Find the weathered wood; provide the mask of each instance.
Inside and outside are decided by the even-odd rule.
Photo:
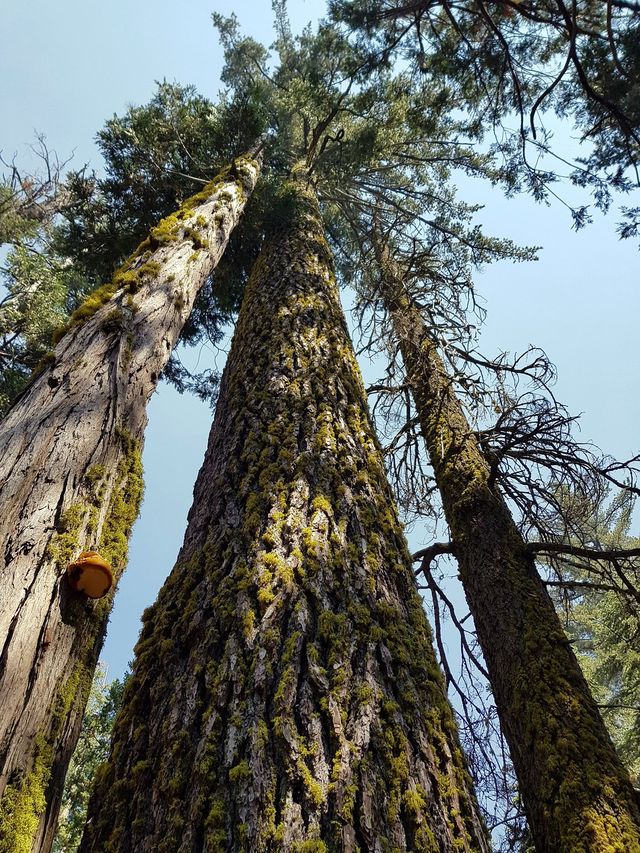
[[[368,413],[363,385],[343,316],[317,204],[311,190],[298,182],[290,184],[278,209],[289,217],[266,242],[248,284],[225,372],[205,460],[197,481],[183,548],[156,604],[147,611],[108,764],[100,771],[81,850],[147,853],[202,851],[437,851],[489,851],[489,847],[474,798],[403,536]]]
[[[200,289],[220,259],[258,176],[259,163],[243,158],[156,227],[110,284],[91,296],[75,317],[42,371],[0,424],[0,796],[0,852],[50,849],[66,766],[74,748],[113,595],[93,603],[71,590],[63,575],[67,563],[93,545],[111,563],[116,579],[125,568],[128,538],[142,495],[141,449],[146,421],[146,407]]]

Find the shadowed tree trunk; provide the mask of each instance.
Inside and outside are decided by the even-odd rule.
[[[447,519],[464,589],[487,667],[503,731],[507,739],[534,842],[538,853],[603,853],[640,851],[640,816],[637,795],[614,748],[535,564],[500,492],[490,479],[490,470],[456,395],[444,364],[418,309],[408,296],[400,272],[380,237],[374,242],[383,277],[383,297],[397,338]]]
[[[142,497],[141,447],[146,420],[146,406],[193,305],[195,297],[220,258],[256,180],[259,166],[255,160],[240,160],[156,227],[110,283],[91,295],[73,317],[46,366],[0,424],[0,852],[50,849],[67,765],[75,744],[114,592],[95,604],[72,590],[64,577],[65,566],[82,551],[94,547],[110,562],[116,581],[125,567],[128,539]]]
[[[82,851],[308,851],[489,851],[489,847],[474,798],[430,636],[368,414],[363,386],[340,306],[331,260],[313,190],[293,180],[282,195],[279,226],[267,240],[248,285],[225,372],[205,460],[196,484],[184,545],[156,604],[146,612],[133,671],[116,725],[110,761],[98,773]]]

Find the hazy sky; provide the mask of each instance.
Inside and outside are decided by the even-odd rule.
[[[21,0],[3,0],[0,64],[0,147],[6,159],[16,153],[18,162],[29,162],[28,145],[35,129],[46,134],[49,145],[62,156],[74,154],[73,165],[101,166],[92,138],[108,117],[151,98],[156,80],[165,79],[195,84],[201,93],[215,99],[222,57],[209,16],[214,9],[225,14],[235,11],[245,32],[265,42],[272,41],[270,2],[239,3],[192,0],[183,4],[161,0],[111,0],[107,3],[90,0]],[[477,219],[490,234],[543,246],[539,262],[525,265],[497,264],[478,275],[478,291],[485,299],[488,317],[482,340],[484,351],[521,350],[531,343],[543,346],[558,368],[557,397],[575,413],[583,413],[581,436],[617,456],[633,454],[638,446],[639,403],[637,369],[640,267],[637,244],[616,240],[613,216],[576,234],[570,228],[570,215],[560,204],[544,208],[523,197],[508,201],[481,183],[465,181],[460,192],[465,201],[486,204]],[[120,675],[131,657],[142,609],[151,603],[174,562],[183,535],[193,482],[202,460],[211,419],[209,408],[164,386],[152,399],[145,452],[146,498],[132,541],[129,567],[121,583],[103,656],[112,676]],[[321,12],[324,4],[315,0],[290,0],[291,21],[296,28]],[[203,364],[216,356],[205,348],[198,354]],[[418,530],[412,537],[415,547],[423,544]]]

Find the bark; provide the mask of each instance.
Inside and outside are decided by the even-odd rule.
[[[152,852],[200,851],[489,851],[478,812],[402,534],[367,411],[364,390],[344,320],[315,196],[307,186],[291,181],[279,207],[283,222],[265,245],[248,284],[225,373],[205,460],[196,484],[183,548],[156,604],[145,614],[133,672],[116,725],[110,760],[97,779],[81,851]]]
[[[383,292],[413,394],[423,434],[442,499],[463,584],[489,674],[501,724],[508,743],[537,853],[602,853],[640,851],[640,816],[637,795],[618,757],[535,564],[498,488],[492,482],[488,465],[454,391],[450,377],[418,309],[404,289],[399,272],[385,247],[378,241],[377,254],[385,278]]]
[[[0,424],[0,696],[0,851],[50,850],[66,767],[74,748],[114,592],[95,604],[71,590],[64,576],[66,565],[82,551],[94,547],[111,563],[116,581],[125,567],[128,537],[142,497],[141,449],[146,420],[146,406],[192,307],[196,295],[219,260],[257,178],[258,162],[241,159],[154,229],[112,281],[90,296],[74,316],[42,371]]]

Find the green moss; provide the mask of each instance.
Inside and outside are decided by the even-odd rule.
[[[262,719],[258,720],[257,735],[257,741],[259,745],[262,749],[266,748],[269,742],[269,730],[266,722]]]
[[[326,793],[323,787],[313,776],[311,771],[303,759],[304,758],[300,758],[297,763],[297,767],[303,782],[303,788],[305,796],[310,800],[314,809],[317,810],[321,808],[326,801]]]
[[[50,711],[50,727],[47,734],[38,734],[35,738],[30,770],[21,776],[17,782],[10,783],[6,788],[0,801],[0,853],[31,853],[33,841],[46,808],[46,793],[55,755],[55,744],[65,725],[70,710],[75,701],[78,707],[83,707],[88,697],[92,675],[85,661],[81,659],[75,665],[69,677],[56,693]]]
[[[134,780],[141,781],[136,777],[141,777],[148,774],[151,770],[151,762],[147,760],[143,760],[138,762],[132,767],[131,771],[131,775]]]
[[[96,464],[87,469],[84,479],[87,485],[94,489],[95,489],[100,481],[104,479],[106,471],[105,466],[101,464]]]
[[[251,770],[248,761],[244,760],[230,769],[228,773],[229,781],[234,784],[240,781],[251,777]]]
[[[52,750],[43,737],[38,735],[35,743],[33,769],[15,785],[8,785],[0,802],[0,853],[31,853],[34,838],[46,806],[45,790],[50,777],[52,754]]]
[[[261,555],[260,562],[264,568],[260,575],[260,579],[261,585],[267,582],[277,581],[281,584],[289,585],[293,583],[294,579],[293,570],[282,557],[275,553],[271,552],[265,552]]]
[[[126,564],[129,537],[138,513],[144,489],[141,456],[138,443],[125,430],[120,429],[115,432],[123,451],[123,456],[118,465],[109,503],[97,548],[101,555],[110,565],[117,581]],[[81,550],[89,550],[94,543],[80,541],[83,531],[88,536],[95,532],[99,513],[104,498],[106,470],[103,465],[95,465],[88,469],[83,480],[87,495],[87,501],[75,503],[62,513],[56,526],[56,530],[47,547],[47,558],[54,560],[60,570],[65,569]],[[111,595],[96,605],[96,611],[106,614],[111,607]]]
[[[64,569],[72,560],[78,549],[80,532],[87,513],[87,507],[80,503],[75,503],[62,513],[56,525],[56,531],[48,544],[46,553],[48,558],[54,560],[59,569]]]
[[[254,637],[256,622],[256,614],[251,608],[244,613],[242,618],[243,626],[243,634],[246,640],[250,640]]]
[[[117,476],[101,533],[99,548],[100,553],[111,565],[117,579],[126,565],[129,539],[134,522],[137,518],[144,491],[143,470],[139,443],[125,430],[119,429],[117,435],[123,451],[123,457],[118,465]]]
[[[92,317],[96,312],[114,296],[117,291],[117,286],[112,282],[102,285],[90,294],[79,307],[75,310],[66,324],[55,331],[52,337],[54,345],[58,343],[67,332],[72,328],[82,324]]]
[[[105,334],[109,335],[113,333],[121,332],[125,325],[126,319],[124,314],[120,308],[115,308],[107,314],[100,324],[100,327]]]
[[[223,798],[214,798],[211,803],[205,822],[207,849],[219,853],[223,853],[227,850],[226,839],[227,837],[225,829],[226,817],[226,808]]]
[[[413,814],[417,816],[424,812],[427,807],[426,797],[423,789],[418,786],[417,787],[406,790],[403,797],[405,807]]]
[[[311,507],[314,512],[322,512],[329,518],[333,517],[333,512],[331,504],[327,498],[323,496],[318,496],[313,499]]]
[[[213,194],[229,181],[229,169],[225,169],[200,192],[188,198],[176,212],[166,217],[156,226],[151,229],[149,235],[119,269],[115,274],[112,281],[102,285],[91,293],[71,316],[66,324],[57,329],[53,336],[53,341],[56,345],[69,330],[83,324],[120,291],[136,293],[145,279],[156,277],[161,270],[161,264],[154,260],[149,260],[152,253],[158,249],[184,239],[190,239],[195,250],[207,249],[207,243],[193,226],[185,225],[185,220],[189,219],[193,210],[210,199]],[[203,228],[203,217],[198,216],[195,221],[196,228]],[[117,331],[116,327],[111,325],[110,331]],[[245,192],[241,183],[240,192]]]
[[[88,492],[90,501],[93,505],[93,509],[96,514],[104,495],[106,470],[104,465],[98,464],[88,469],[84,477],[84,483]]]
[[[193,246],[195,250],[199,250],[208,248],[208,242],[200,236],[197,230],[193,228],[189,227],[184,227],[184,237],[190,239]]]
[[[367,683],[361,683],[357,688],[355,694],[356,702],[360,705],[368,705],[372,703],[375,697],[375,694],[372,687]]]

